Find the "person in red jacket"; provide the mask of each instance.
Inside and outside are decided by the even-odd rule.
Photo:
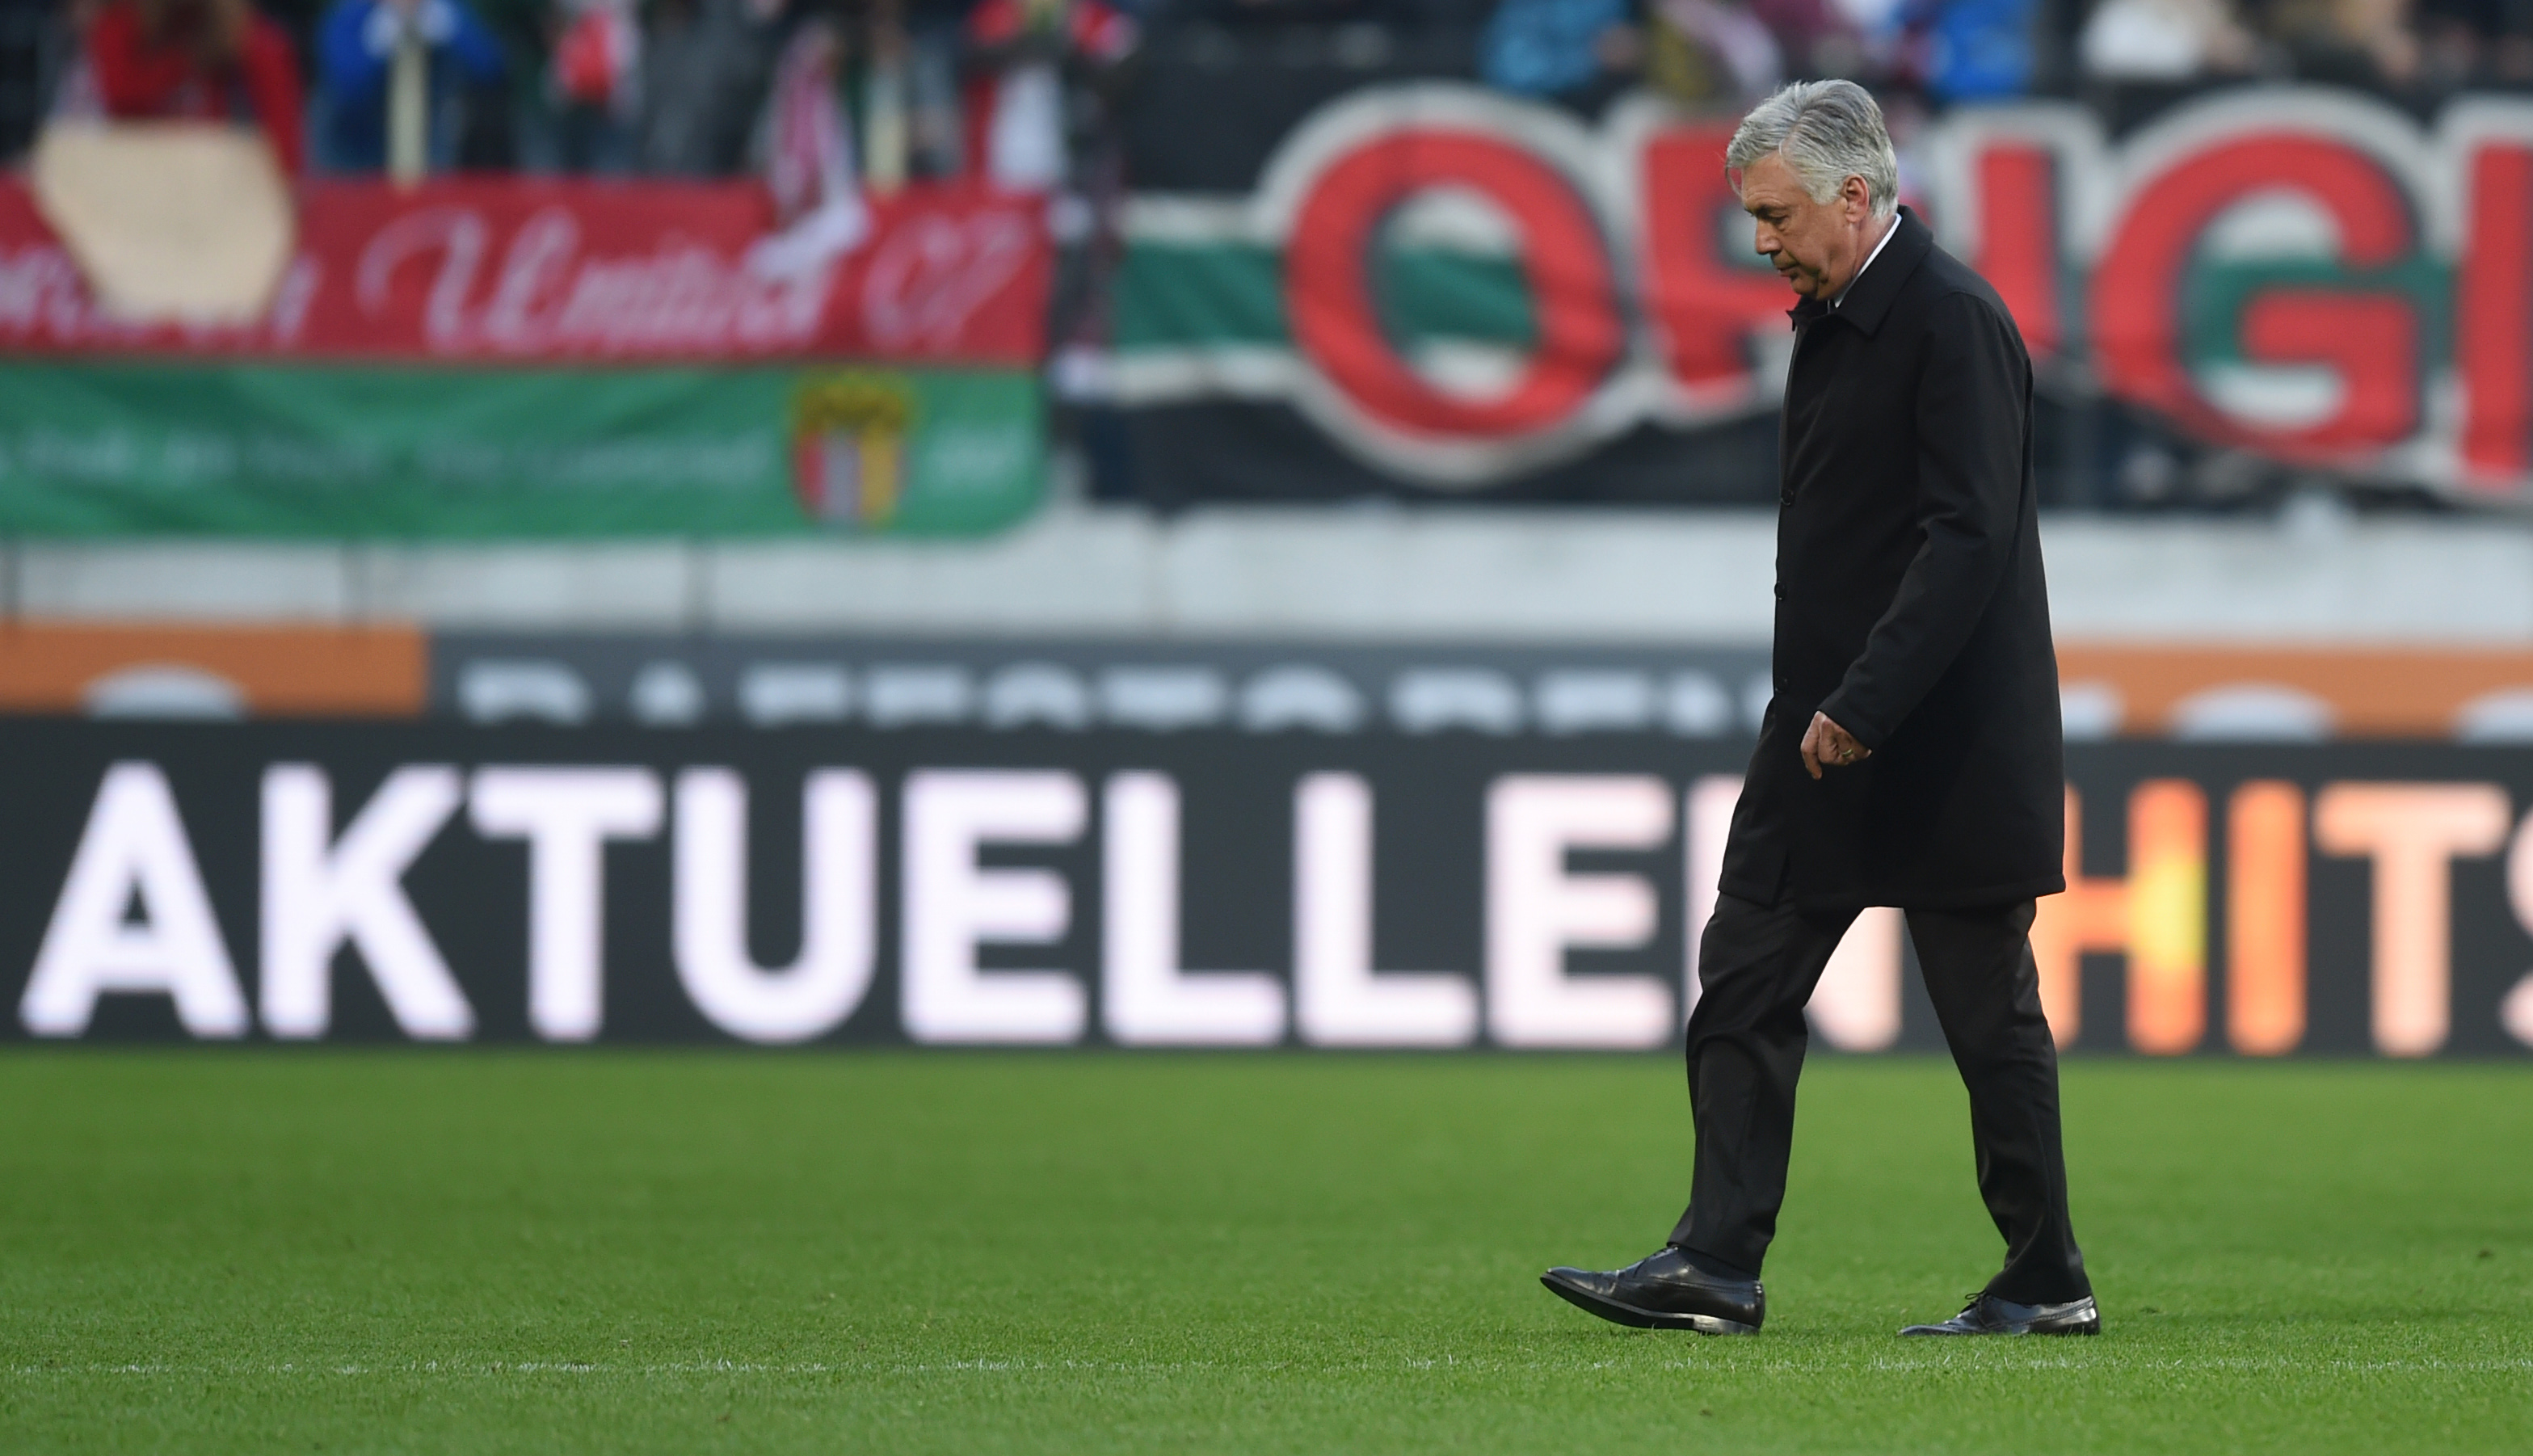
[[[188,119],[254,122],[264,132],[284,170],[295,175],[303,166],[302,89],[293,45],[279,26],[257,12],[250,0],[106,0],[88,29],[85,49],[96,91],[106,116],[119,120]]]
[[[1072,173],[1066,86],[1079,84],[1095,89],[1112,82],[1140,40],[1135,20],[1101,0],[979,0],[965,24],[970,78],[971,169],[996,187],[1014,191],[1044,192],[1062,190]]]

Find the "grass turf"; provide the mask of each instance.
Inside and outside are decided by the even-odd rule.
[[[22,1050],[0,1057],[0,1450],[37,1451],[1381,1450],[2233,1451],[2533,1449],[2533,1074],[2496,1066],[2072,1064],[2066,1078],[2075,1207],[2110,1330],[2096,1341],[1900,1342],[1896,1324],[1949,1312],[2000,1253],[1974,1196],[1961,1091],[1941,1063],[1816,1061],[1805,1082],[1791,1200],[1770,1268],[1771,1320],[1755,1340],[1627,1331],[1592,1320],[1536,1286],[1549,1262],[1621,1263],[1655,1245],[1679,1210],[1688,1141],[1672,1065],[1639,1059],[601,1054],[100,1053]]]

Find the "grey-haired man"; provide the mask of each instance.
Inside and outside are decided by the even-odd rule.
[[[1701,995],[1686,1028],[1688,1079],[1697,1143],[1690,1203],[1662,1251],[1620,1271],[1550,1270],[1546,1287],[1592,1313],[1628,1325],[1753,1333],[1765,1317],[1760,1268],[1783,1200],[1797,1080],[1807,1042],[1804,1007],[1844,931],[1864,905],[1902,906],[1946,1038],[1970,1093],[1979,1191],[2007,1246],[2003,1268],[1958,1315],[1903,1334],[2095,1334],[2100,1322],[2069,1219],[2054,1050],[2028,943],[2034,897],[2062,890],[2063,774],[2058,699],[2031,467],[2031,368],[2015,322],[1995,292],[1896,203],[1897,161],[1876,103],[1860,87],[1838,81],[1791,85],[1752,110],[1727,149],[1734,182],[1765,255],[1799,298],[1784,410],[1773,698],[1732,825],[1716,907],[1700,946]]]

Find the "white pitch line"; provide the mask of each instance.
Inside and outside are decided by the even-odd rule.
[[[1951,1359],[1914,1360],[1883,1359],[1855,1364],[1724,1365],[1699,1360],[1511,1362],[1449,1357],[1302,1368],[1288,1361],[1251,1363],[978,1360],[928,1363],[824,1362],[771,1363],[717,1361],[616,1365],[578,1362],[437,1361],[379,1366],[122,1363],[74,1366],[21,1365],[8,1372],[17,1377],[102,1375],[182,1376],[282,1374],[351,1376],[655,1375],[907,1375],[1064,1372],[1151,1375],[1294,1369],[1313,1374],[1448,1370],[1477,1372],[1552,1372],[1628,1369],[1813,1376],[1953,1369],[2014,1371],[2060,1369],[2128,1373],[2166,1370],[2327,1370],[2341,1372],[2513,1372],[2533,1370],[2533,1359],[2449,1360],[2434,1357],[2366,1361],[2251,1357],[2128,1359],[2109,1351],[2096,1361],[2066,1358],[2021,1361],[2009,1366],[1974,1366]]]

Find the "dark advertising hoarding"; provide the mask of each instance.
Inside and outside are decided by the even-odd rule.
[[[1629,733],[1567,737],[1021,730],[471,728],[442,725],[124,725],[20,720],[0,728],[0,986],[9,1037],[88,1040],[203,1039],[1616,1049],[1676,1045],[1746,743]],[[2426,744],[2306,746],[2110,743],[2071,746],[2074,891],[2045,901],[2034,938],[2052,1021],[2071,1048],[2153,1054],[2522,1055],[2533,1024],[2533,752]],[[1896,914],[1868,911],[1852,932],[1811,1010],[1822,1043],[1849,1052],[1940,1045]]]

